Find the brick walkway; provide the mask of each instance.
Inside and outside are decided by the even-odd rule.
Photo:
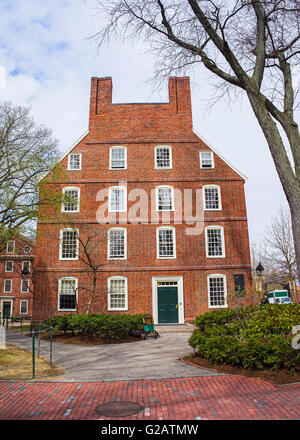
[[[228,376],[194,377],[156,380],[135,381],[131,382],[126,381],[89,383],[37,382],[0,382],[0,420],[7,420],[56,420],[91,420],[104,419],[95,412],[96,406],[110,401],[123,400],[138,402],[145,408],[142,413],[126,418],[130,420],[140,419],[157,420],[198,420],[205,419],[210,420],[243,419],[265,420],[270,419],[300,419],[300,385],[293,385],[282,387],[276,387],[271,384],[255,379],[232,375]]]

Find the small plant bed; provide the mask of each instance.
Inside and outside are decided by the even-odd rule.
[[[197,367],[207,369],[211,369],[221,373],[228,374],[241,375],[249,377],[263,380],[271,383],[275,385],[279,385],[295,383],[300,383],[300,371],[295,371],[292,375],[289,370],[285,369],[275,372],[269,369],[259,370],[247,369],[240,367],[215,363],[210,362],[206,359],[197,354],[193,354],[183,358],[183,362],[184,361]]]
[[[208,368],[212,368],[225,373],[244,374],[254,377],[260,377],[275,383],[290,383],[300,381],[300,335],[293,334],[293,327],[300,324],[300,304],[283,305],[279,304],[267,304],[258,306],[252,306],[236,309],[217,310],[198,316],[195,322],[196,328],[189,340],[189,344],[197,354],[191,358],[192,362]]]
[[[53,342],[66,343],[64,344],[87,345],[91,345],[114,344],[125,343],[136,342],[142,339],[141,338],[129,336],[122,337],[124,338],[107,340],[94,337],[72,335],[72,333],[56,332],[53,336]],[[42,334],[41,337],[42,340],[49,340],[51,335],[47,334]]]
[[[130,333],[133,330],[143,331],[143,315],[138,314],[136,315],[120,314],[116,315],[100,314],[89,314],[83,315],[78,314],[74,315],[57,315],[46,321],[44,324],[48,329],[51,324],[53,328],[53,340],[56,342],[69,343],[81,345],[108,344],[112,344],[134,342],[141,340],[140,337],[131,336]],[[43,333],[41,336],[42,339],[49,339],[49,329],[47,334]]]
[[[32,379],[32,354],[28,351],[12,345],[7,344],[5,349],[0,349],[0,380],[28,380]],[[41,379],[45,380],[54,378],[59,379],[64,375],[64,370],[55,366],[51,367],[49,362],[40,357],[35,359],[35,379]]]

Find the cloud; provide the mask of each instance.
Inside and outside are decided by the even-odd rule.
[[[164,101],[168,99],[167,86],[158,90],[153,90],[153,84],[146,82],[153,74],[153,60],[149,54],[143,55],[146,47],[141,44],[130,46],[116,41],[108,47],[97,50],[96,43],[86,39],[101,27],[101,17],[95,15],[95,0],[13,0],[2,0],[0,4],[1,25],[0,30],[0,100],[12,100],[14,104],[31,105],[35,120],[53,129],[54,134],[60,141],[61,151],[65,150],[86,131],[88,124],[90,76],[113,76],[113,102],[137,102]],[[203,99],[210,95],[209,77],[198,66],[192,75],[193,83],[192,93],[193,103],[194,124],[198,131],[224,156],[237,168],[249,178],[246,184],[247,202],[251,239],[259,240],[266,224],[276,212],[279,206],[287,204],[264,138],[250,107],[245,99],[243,105],[232,105],[233,111],[229,111],[226,102],[219,102],[208,116],[204,117],[206,104]]]

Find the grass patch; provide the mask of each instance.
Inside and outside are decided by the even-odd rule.
[[[12,345],[7,344],[5,350],[0,350],[0,380],[28,380],[32,379],[32,357],[31,352]],[[42,358],[37,358],[36,356],[35,361],[36,366],[35,371],[35,379],[41,379],[45,380],[54,378],[59,379],[64,375],[64,370],[55,366],[51,367],[48,361]]]

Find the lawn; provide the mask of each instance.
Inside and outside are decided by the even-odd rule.
[[[22,349],[12,345],[7,344],[5,350],[0,349],[0,380],[28,380],[32,379],[32,357],[31,352]],[[35,379],[41,379],[45,380],[54,378],[58,380],[63,376],[64,370],[55,366],[51,367],[49,362],[40,357],[40,358],[35,357],[35,362],[36,366],[35,371]]]

